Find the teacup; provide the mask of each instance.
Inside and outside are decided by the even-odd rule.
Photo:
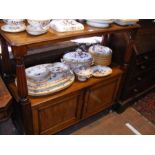
[[[47,30],[49,28],[50,24],[50,20],[37,20],[29,19],[27,20],[29,24],[33,27],[38,30]]]
[[[23,24],[24,19],[3,19],[4,22],[9,25],[14,26],[18,26]]]

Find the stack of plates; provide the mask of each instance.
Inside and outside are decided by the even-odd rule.
[[[113,24],[113,20],[111,19],[90,19],[85,22],[90,26],[100,28],[104,28],[109,27],[112,22]]]
[[[68,87],[73,83],[75,78],[73,72],[70,71],[67,66],[62,63],[58,62],[59,63],[47,64],[43,64],[31,67],[26,69],[27,83],[28,87],[28,91],[29,95],[34,96],[41,96],[46,95],[57,92],[64,89]]]
[[[116,19],[114,22],[119,25],[124,26],[130,25],[134,25],[140,20],[136,19]]]

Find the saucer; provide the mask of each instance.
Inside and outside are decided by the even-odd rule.
[[[25,31],[26,27],[23,23],[22,25],[13,26],[9,25],[4,25],[1,27],[1,31],[2,30],[6,32],[11,32],[12,33]]]
[[[97,65],[98,66],[93,66],[92,69],[92,75],[95,77],[102,77],[110,75],[112,73],[112,69],[110,67]]]

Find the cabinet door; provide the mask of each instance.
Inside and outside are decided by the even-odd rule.
[[[101,83],[103,84],[98,84],[92,87],[88,88],[86,95],[85,103],[83,113],[83,117],[87,117],[94,114],[107,108],[111,106],[113,103],[115,96],[116,95],[119,82],[119,80],[117,79],[114,80],[106,82]]]
[[[73,95],[66,96],[65,95],[63,99],[61,99],[54,103],[53,104],[51,100],[51,105],[50,105],[39,110],[38,114],[39,116],[39,129],[41,134],[51,134],[59,131],[73,124],[79,120],[81,113],[80,111],[82,103],[81,98],[82,95],[78,94],[71,94]]]

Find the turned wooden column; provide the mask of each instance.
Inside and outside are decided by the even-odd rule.
[[[14,80],[14,78],[11,65],[9,56],[8,45],[7,43],[1,35],[0,36],[1,45],[2,53],[2,71],[3,75],[2,73],[4,79],[8,82],[10,82]]]
[[[12,47],[13,52],[16,62],[16,68],[17,82],[17,86],[19,98],[20,109],[21,113],[22,120],[26,135],[27,134],[33,134],[32,114],[31,105],[30,101],[28,97],[28,92],[26,76],[25,71],[25,67],[23,57],[27,54],[27,50],[26,46],[22,46],[18,47]]]

